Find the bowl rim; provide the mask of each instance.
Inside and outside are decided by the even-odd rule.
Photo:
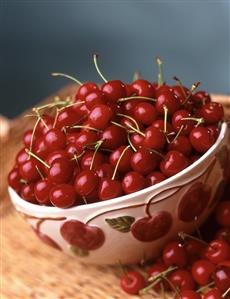
[[[23,199],[10,187],[8,187],[11,199],[14,205],[18,205],[27,211],[28,208],[31,212],[38,213],[51,214],[60,213],[60,211],[65,212],[65,211],[76,212],[89,209],[99,208],[112,206],[115,204],[124,203],[128,200],[144,194],[161,188],[185,175],[197,167],[201,163],[210,157],[214,153],[221,143],[224,138],[227,131],[228,127],[227,121],[224,121],[221,125],[221,129],[218,137],[216,141],[210,149],[205,153],[196,161],[183,170],[173,176],[168,178],[161,182],[154,185],[138,191],[133,193],[124,195],[108,200],[76,206],[65,209],[54,207],[44,206],[35,204],[28,202]],[[14,197],[14,199],[11,198]]]

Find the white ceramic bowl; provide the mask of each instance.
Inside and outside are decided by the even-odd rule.
[[[110,200],[66,209],[62,209],[31,204],[20,198],[15,191],[9,188],[10,197],[16,209],[28,222],[43,241],[84,262],[100,264],[115,264],[119,261],[125,264],[140,262],[143,258],[147,259],[157,256],[165,243],[176,236],[179,231],[190,233],[204,221],[210,213],[221,195],[226,179],[228,155],[228,146],[229,132],[227,123],[223,123],[219,137],[215,144],[197,161],[184,170],[172,177],[158,184],[134,193]]]

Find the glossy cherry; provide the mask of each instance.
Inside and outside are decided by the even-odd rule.
[[[169,151],[173,150],[178,151],[185,155],[185,156],[189,156],[191,154],[192,150],[192,146],[189,140],[186,136],[178,136],[178,137],[174,139],[170,144],[169,142],[168,149]]]
[[[218,289],[214,288],[208,291],[204,294],[203,299],[223,299],[223,298],[221,293]]]
[[[64,149],[66,145],[66,135],[60,130],[55,128],[48,130],[44,137],[44,143],[47,148],[49,148],[49,151],[53,151],[57,150]]]
[[[230,267],[229,267],[220,266],[216,268],[212,276],[215,283],[215,285],[221,292],[225,292],[230,286]]]
[[[155,169],[157,165],[157,161],[155,157],[151,152],[144,148],[140,148],[139,150],[134,153],[133,154],[131,158],[131,166],[134,171],[138,172],[143,175],[147,175],[148,174]]]
[[[85,103],[86,107],[90,110],[92,110],[95,105],[97,105],[104,104],[106,99],[105,100],[105,96],[102,91],[98,90],[95,90],[86,95],[85,99]]]
[[[124,83],[119,80],[112,80],[114,81],[110,81],[102,85],[101,89],[104,94],[105,94],[106,98],[109,102],[117,102],[118,99],[126,97],[126,88]]]
[[[62,184],[54,186],[51,190],[50,189],[49,196],[50,200],[53,205],[59,208],[68,208],[74,205],[77,199],[76,192],[73,186],[69,184]]]
[[[72,126],[77,124],[79,123],[81,119],[81,115],[79,115],[74,109],[72,105],[71,107],[67,107],[60,111],[58,114],[55,127],[61,129],[64,127],[68,126]]]
[[[105,157],[104,156],[101,152],[99,152],[89,151],[89,150],[82,156],[81,161],[81,168],[82,170],[91,169],[96,169],[94,168],[100,165],[104,162]]]
[[[154,171],[150,173],[149,173],[147,177],[147,178],[149,185],[150,186],[154,185],[163,181],[166,179],[166,176],[162,173],[159,171]]]
[[[74,184],[75,189],[78,194],[82,196],[87,196],[97,188],[99,181],[99,179],[95,172],[91,170],[83,170],[85,171],[81,171],[76,177]]]
[[[198,293],[192,290],[184,290],[182,291],[181,291],[179,295],[177,295],[175,299],[201,299],[201,295]],[[218,298],[212,298],[213,299],[220,299]],[[208,298],[208,299],[212,299],[210,298]]]
[[[149,278],[153,278],[157,276],[163,272],[165,272],[168,268],[164,264],[160,263],[156,263],[149,268],[147,272]],[[168,282],[163,279],[161,279],[161,281],[155,284],[154,284],[153,288],[156,292],[160,292],[162,289],[162,285],[164,288],[164,290],[169,290],[170,288]]]
[[[131,167],[130,160],[132,156],[133,152],[129,147],[126,151],[126,146],[120,146],[120,147],[113,151],[110,156],[110,163],[114,168],[117,164],[119,159],[120,159],[120,161],[118,165],[118,171],[123,172],[127,172],[131,170]],[[122,154],[123,154],[122,158],[121,156]],[[121,159],[119,158],[121,157]]]
[[[189,290],[194,290],[196,285],[191,273],[187,270],[181,269],[177,269],[179,270],[176,270],[170,274],[169,279],[174,286],[176,288],[177,288],[182,291]]]
[[[207,124],[213,124],[217,123],[222,120],[224,116],[224,112],[223,105],[219,103],[214,102],[211,102],[207,103],[203,106],[202,107],[200,111],[201,115],[204,119]]]
[[[52,116],[44,114],[40,119],[36,128],[35,132],[39,135],[43,135],[49,130],[53,127],[54,122],[54,118]]]
[[[217,264],[229,259],[230,259],[230,247],[227,242],[226,242],[223,240],[214,240],[210,242],[204,253],[205,257],[211,262],[214,264]]]
[[[97,133],[93,131],[81,131],[77,137],[76,138],[75,144],[78,150],[83,150],[85,146],[90,145],[94,145],[95,143],[98,139]]]
[[[192,266],[191,272],[194,279],[199,285],[203,286],[209,283],[211,280],[212,273],[214,272],[215,266],[210,261],[200,259],[202,260],[197,260]]]
[[[178,97],[172,92],[169,90],[165,90],[161,92],[159,92],[158,91],[157,96],[156,107],[157,111],[160,115],[164,115],[164,106],[167,107],[168,111],[168,114],[171,115],[178,110],[179,110],[180,106],[180,102]]]
[[[20,192],[22,185],[20,181],[21,178],[19,172],[18,168],[14,168],[9,172],[8,177],[8,183],[10,187],[14,189],[17,193]]]
[[[113,173],[114,171],[114,167],[110,166],[112,165],[108,163],[104,163],[102,164],[101,164],[97,166],[95,166],[95,172],[99,178],[112,178]]]
[[[197,152],[202,153],[206,152],[215,142],[215,140],[214,138],[208,129],[203,127],[196,127],[198,128],[194,128],[190,133],[189,138],[191,143],[193,147]]]
[[[200,259],[203,253],[206,246],[202,241],[194,239],[187,238],[184,244],[184,248],[185,248],[188,259],[190,263],[191,264],[198,259]]]
[[[157,150],[161,150],[164,146],[166,142],[166,140],[165,136],[163,132],[157,128],[153,126],[149,126],[145,131],[145,136],[143,142],[143,146],[147,148]]]
[[[196,124],[197,123],[193,120],[185,119],[183,118],[190,118],[192,117],[189,111],[185,110],[178,110],[173,114],[172,121],[172,125],[174,129],[177,132],[181,131],[180,132],[181,135],[188,135],[192,130]],[[182,128],[183,125],[183,130]]]
[[[50,204],[49,193],[53,185],[47,178],[43,179],[42,179],[36,182],[34,186],[34,193],[37,201],[42,205],[46,205]]]
[[[104,178],[101,182],[99,187],[99,191],[98,192],[100,200],[106,200],[114,198],[121,196],[123,192],[121,182],[117,180],[113,180],[109,178]]]
[[[29,156],[25,149],[26,148],[23,148],[17,153],[16,158],[15,160],[17,165],[18,165],[22,164],[28,160],[29,160]]]
[[[33,159],[31,158],[19,166],[19,173],[22,179],[28,182],[33,182],[37,181],[40,177],[39,173],[36,167],[40,168],[39,164]]]
[[[127,135],[126,131],[122,128],[115,125],[110,125],[105,129],[101,135],[101,140],[103,140],[103,147],[107,149],[113,149],[111,150],[118,148],[118,147],[126,144],[127,142]]]
[[[178,151],[174,151],[174,150],[168,152],[163,160],[160,165],[161,172],[166,176],[168,177],[172,176],[181,171],[187,167],[189,163],[188,159],[180,152]]]
[[[131,84],[131,85],[133,92],[138,96],[149,97],[153,97],[154,95],[154,89],[150,82],[146,81],[148,80],[139,79],[135,81]]]
[[[157,128],[162,131],[164,132],[165,121],[162,119],[158,119],[156,120],[152,123],[153,128],[154,127]],[[168,133],[172,133],[174,130],[170,122],[167,121],[166,124],[166,132]]]
[[[187,257],[186,252],[183,246],[180,242],[176,241],[169,243],[164,247],[162,258],[163,256],[163,261],[166,266],[174,266],[183,267],[186,265],[187,261]]]
[[[203,91],[199,91],[195,93],[192,96],[192,100],[197,107],[199,107],[207,103],[211,102],[211,98],[209,94],[207,92]]]
[[[84,100],[86,96],[90,93],[98,90],[99,89],[96,83],[92,82],[87,82],[80,86],[76,95],[76,101],[77,99]]]
[[[34,193],[34,183],[29,183],[31,184],[24,184],[21,189],[20,194],[21,197],[25,200],[31,203],[36,203],[36,199]]]
[[[145,188],[147,183],[145,178],[138,172],[133,171],[131,172],[126,173],[122,181],[122,188],[124,192],[125,193],[127,194],[135,192]]]
[[[128,273],[124,274],[121,278],[120,283],[121,287],[126,293],[136,295],[134,294],[138,294],[140,290],[144,288],[146,284],[145,280],[142,274],[136,271],[129,271]]]
[[[36,141],[36,136],[34,133],[34,137],[33,134],[32,136],[33,130],[31,129],[29,130],[28,130],[24,133],[23,138],[23,142],[26,148],[30,148],[32,138],[33,135],[33,142],[35,139]]]
[[[106,105],[102,104],[94,106],[90,113],[88,117],[88,120],[91,126],[98,129],[105,129],[108,125],[112,117],[112,111],[110,107]]]
[[[226,241],[230,246],[230,227],[225,227],[227,228],[222,228],[218,230],[215,236],[215,239],[218,239]]]
[[[130,135],[130,138],[131,142],[136,149],[137,149],[143,145],[143,143],[144,137],[141,135],[137,133],[134,133]]]
[[[51,165],[48,171],[48,179],[52,182],[57,184],[66,183],[70,181],[73,173],[73,165],[71,161],[65,158],[57,158],[59,159],[55,159]]]
[[[138,103],[137,103],[134,109],[134,115],[135,119],[142,123],[144,125],[151,125],[153,121],[155,121],[157,117],[157,112],[155,107],[151,104],[147,102],[140,102]]]

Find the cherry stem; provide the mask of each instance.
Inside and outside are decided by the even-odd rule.
[[[214,282],[210,282],[209,284],[203,286],[196,290],[196,292],[201,293],[202,293],[211,287],[215,285],[215,283]]]
[[[129,144],[128,147],[127,145],[121,154],[117,162],[112,176],[112,180],[114,180],[116,175],[117,170],[121,160],[125,153],[131,146]]]
[[[186,99],[187,95],[185,91],[181,81],[178,77],[174,76],[173,78],[176,82],[177,81],[178,84],[181,89],[182,92],[184,95]]]
[[[164,104],[163,108],[164,112],[164,132],[166,135],[167,131],[167,121],[168,113],[168,109]]]
[[[200,82],[195,82],[192,86],[187,96],[182,104],[182,105],[186,104],[188,100],[189,100],[192,95],[193,92],[197,89],[200,84]]]
[[[36,159],[46,167],[49,169],[51,167],[49,165],[36,155],[34,153],[27,149],[24,150],[28,153],[28,154]]]
[[[127,127],[124,126],[114,121],[112,121],[110,122],[116,126],[120,127],[126,130],[127,130]]]
[[[163,278],[170,286],[175,292],[175,295],[181,298],[182,299],[182,296],[178,288],[176,287],[175,286],[167,277],[163,277]]]
[[[43,178],[44,180],[44,177],[42,173],[38,167],[37,165],[35,166],[37,171],[39,174],[42,180]]]
[[[21,179],[18,181],[22,184],[27,184],[27,181],[23,179]]]
[[[133,127],[132,125],[128,124],[127,125],[127,126],[137,133],[144,137],[145,137],[145,134],[139,130]]]
[[[86,199],[85,196],[82,196],[83,200],[85,204],[88,204]]]
[[[82,129],[81,128],[90,130],[98,132],[102,132],[102,131],[96,128],[88,126],[80,125],[73,125],[75,126],[70,126],[70,128],[78,129]]]
[[[130,131],[127,135],[127,138],[130,145],[134,152],[137,152],[137,150],[133,144],[130,138]]]
[[[37,118],[37,119],[33,128],[33,129],[30,142],[30,148],[29,148],[31,152],[32,150],[33,142],[36,129],[40,120],[40,118]]]
[[[56,107],[56,111],[54,120],[53,124],[53,128],[55,128],[57,121],[57,120],[59,113],[60,110],[57,108]]]
[[[224,298],[230,293],[230,286],[222,295],[223,299]]]
[[[83,83],[74,77],[64,73],[51,73],[51,75],[56,77],[57,76],[64,77],[73,81],[79,85],[82,86],[83,84]]]
[[[96,154],[100,148],[103,143],[103,140],[99,140],[95,145],[95,149],[91,162],[90,166],[90,170],[92,170],[94,161],[96,156]]]
[[[163,65],[162,61],[159,56],[157,57],[156,58],[156,63],[158,67],[158,87],[164,84],[164,76],[163,69]]]
[[[116,116],[128,118],[130,120],[135,124],[136,128],[140,131],[139,125],[138,124],[136,120],[132,117],[128,115],[119,113],[115,115],[118,115]]]
[[[153,287],[161,281],[161,278],[159,278],[157,279],[146,287],[140,290],[139,293],[140,296],[149,293],[149,291],[151,291]]]
[[[97,60],[99,56],[98,54],[93,54],[93,59],[95,67],[99,75],[106,84],[108,81],[103,75],[100,70],[98,66],[98,64]]]
[[[164,155],[156,150],[148,148],[147,148],[149,151],[154,153],[158,155],[163,159],[165,158],[165,155]]]
[[[176,142],[176,140],[179,136],[184,128],[184,125],[182,125],[177,133],[175,137],[172,141],[171,143],[173,143],[175,140]]]
[[[184,232],[179,232],[178,235],[184,242],[186,239],[191,239],[197,241],[198,241],[206,246],[208,245],[208,243],[201,239],[191,235]]]
[[[139,70],[136,70],[133,75],[133,81],[132,79],[133,82],[141,78],[141,74]]]
[[[72,159],[70,160],[74,160],[78,161],[78,159],[82,157],[85,153],[85,151],[81,151],[83,152],[78,155],[74,154]]]
[[[117,103],[118,102],[124,102],[130,100],[145,100],[149,101],[156,102],[156,99],[150,97],[138,96],[129,96],[131,97],[127,97],[118,99]]]
[[[181,118],[181,120],[189,120],[197,122],[196,127],[205,122],[204,119],[205,118],[198,118],[188,117],[184,117],[186,118]]]

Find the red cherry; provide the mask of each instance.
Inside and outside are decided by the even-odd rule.
[[[98,137],[96,133],[97,132],[91,131],[81,131],[77,137],[76,138],[75,144],[78,149],[81,150],[83,149],[85,145],[88,145],[93,144],[97,141]]]
[[[222,292],[228,291],[227,290],[230,286],[230,268],[228,267],[221,266],[216,268],[213,274],[213,279],[217,288]]]
[[[154,89],[150,82],[147,81],[142,79],[137,79],[139,80],[134,81],[131,85],[134,93],[138,96],[149,97],[153,97],[154,95]]]
[[[23,138],[23,142],[26,148],[30,148],[31,141],[32,137],[33,130],[31,129],[32,130],[27,130],[24,134]],[[37,136],[38,135],[34,134],[33,141],[35,141]]]
[[[35,183],[34,189],[34,193],[37,201],[42,205],[46,205],[50,204],[49,193],[53,185],[47,178],[40,180]]]
[[[70,132],[72,133],[68,133],[66,136],[66,143],[68,144],[70,144],[73,143],[71,144],[75,143],[79,134],[79,132]]]
[[[190,141],[194,149],[199,152],[202,153],[206,152],[215,142],[215,140],[208,129],[203,127],[195,127],[191,132],[189,136]]]
[[[175,299],[201,299],[201,298],[200,294],[192,290],[184,290],[180,292],[180,296],[179,294]],[[214,299],[219,299],[217,298],[212,298]],[[211,298],[207,298],[210,299],[211,299]]]
[[[90,92],[85,98],[85,103],[86,107],[90,110],[92,110],[95,105],[97,105],[104,104],[105,102],[105,96],[102,91],[98,90],[97,90]]]
[[[179,269],[170,274],[169,279],[173,285],[177,288],[182,291],[189,290],[194,290],[195,288],[195,282],[190,272],[186,270],[182,269]],[[173,288],[172,290],[174,290]]]
[[[81,166],[82,170],[86,170],[91,168],[91,164],[92,165],[92,169],[96,169],[94,168],[100,165],[104,162],[104,155],[100,152],[96,152],[96,153],[93,151],[86,151],[86,153],[82,156],[81,161]]]
[[[21,178],[19,174],[19,170],[16,168],[14,168],[9,172],[8,177],[8,183],[11,188],[12,188],[18,193],[20,192],[22,185],[20,182],[20,180]]]
[[[138,240],[144,242],[150,242],[161,238],[166,235],[169,231],[172,225],[172,217],[168,212],[164,211],[158,211],[151,217],[147,217],[141,218],[137,220],[133,223],[131,227],[131,231],[134,237]]]
[[[172,125],[174,129],[178,132],[180,131],[180,134],[184,135],[188,135],[191,132],[195,125],[196,124],[195,121],[191,120],[185,120],[182,118],[191,118],[191,114],[186,110],[178,110],[173,114],[172,121]],[[183,126],[183,128],[181,131],[181,127]]]
[[[145,130],[145,136],[143,142],[143,146],[147,148],[158,150],[163,149],[164,146],[166,142],[166,139],[164,133],[155,127],[151,126]]]
[[[157,164],[157,160],[156,160],[154,155],[152,154],[147,150],[143,148],[140,148],[139,150],[134,153],[133,154],[131,158],[131,166],[134,171],[138,172],[143,175],[147,175],[148,174],[156,168]]]
[[[194,239],[187,239],[184,245],[184,247],[185,249],[190,263],[194,263],[193,262],[201,257],[206,246],[205,247],[204,243],[198,240]]]
[[[120,146],[120,147],[113,151],[110,156],[110,164],[114,167],[117,165],[118,161],[124,151],[123,155],[118,165],[118,171],[123,172],[127,172],[131,170],[130,160],[133,153],[133,152],[129,147],[125,152],[124,152],[125,148],[127,147],[125,146]]]
[[[218,239],[226,241],[230,246],[230,227],[226,227],[228,228],[223,228],[217,231],[216,236],[215,234],[215,239]]]
[[[188,190],[184,195],[180,202],[178,209],[178,215],[179,219],[185,222],[191,222],[193,221],[203,213],[210,199],[211,191],[207,186],[200,182],[195,182]]]
[[[210,290],[204,294],[203,299],[223,299],[221,292],[217,289],[212,289]]]
[[[106,200],[118,197],[122,195],[122,188],[121,183],[117,180],[113,180],[109,178],[106,178],[102,180],[99,187],[99,196],[100,200]]]
[[[187,257],[186,252],[184,248],[180,242],[174,241],[175,242],[168,243],[164,248],[162,258],[163,256],[163,261],[166,266],[174,266],[183,267],[186,265],[187,261]]]
[[[28,182],[33,182],[37,181],[40,177],[39,173],[36,167],[39,167],[38,163],[33,159],[29,159],[31,160],[28,160],[19,166],[19,173],[22,179],[23,179]]]
[[[178,110],[179,110],[180,106],[180,102],[173,92],[164,90],[166,91],[158,92],[157,94],[157,98],[156,107],[157,111],[160,115],[164,115],[164,106],[167,107],[168,111],[168,114],[171,115]]]
[[[118,148],[118,147],[126,144],[127,140],[127,134],[125,130],[124,129],[114,125],[110,125],[112,126],[108,126],[103,132],[101,136],[101,140],[103,140],[103,147],[107,149],[114,149]]]
[[[34,144],[33,151],[33,153],[37,155],[39,157],[43,159],[45,159],[49,153],[50,152],[48,147],[45,144],[44,136],[41,137],[37,139],[36,140]],[[46,133],[48,131],[47,129]]]
[[[97,176],[93,171],[89,170],[83,170],[85,171],[81,171],[76,177],[74,185],[75,189],[78,194],[82,196],[86,196],[93,192],[97,187],[99,182],[99,178]]]
[[[189,165],[189,161],[188,160],[181,152],[175,151],[169,151],[160,165],[160,168],[163,174],[168,177],[172,176],[178,173],[184,169]]]
[[[192,265],[192,269],[191,271],[194,279],[198,284],[202,286],[207,284],[210,282],[211,278],[211,276],[215,268],[215,266],[210,262],[206,260],[198,260]]]
[[[166,176],[159,171],[154,171],[150,173],[147,177],[149,184],[149,186],[151,186],[161,182],[165,180],[166,178]]]
[[[214,102],[210,102],[202,106],[201,110],[200,111],[201,115],[204,119],[207,124],[213,124],[217,123],[223,119],[224,117],[224,110],[222,104]]]
[[[16,157],[16,161],[15,159],[17,166],[18,164],[18,166],[22,164],[28,160],[29,160],[29,156],[27,152],[26,153],[25,148],[23,148],[17,153]]]
[[[223,201],[219,203],[215,211],[215,217],[218,224],[219,225],[223,227],[227,227],[230,228],[230,201]]]
[[[87,107],[84,103],[81,103],[84,101],[80,100],[76,100],[75,103],[76,104],[72,106],[72,108],[75,113],[79,118],[78,122],[79,124],[80,120],[82,120],[86,118],[88,116],[89,112],[88,108]]]
[[[124,83],[119,80],[112,80],[114,81],[110,81],[102,85],[101,89],[104,94],[105,94],[106,98],[109,102],[117,102],[118,99],[126,97],[126,88],[124,84]]]
[[[212,240],[214,241],[210,242],[204,253],[205,257],[211,262],[214,264],[217,264],[229,259],[230,259],[230,247],[227,242],[226,242],[223,240]]]
[[[135,146],[133,147],[137,148],[141,147],[143,143],[144,137],[137,133],[133,133],[130,137],[131,143]]]
[[[57,118],[56,124],[56,128],[58,128],[60,129],[64,127],[69,126],[75,125],[79,123],[81,119],[81,116],[77,113],[76,112],[72,106],[71,107],[67,107],[60,111]]]
[[[97,87],[96,83],[92,82],[87,82],[80,86],[76,95],[76,99],[84,100],[86,96],[90,93],[95,91],[98,90],[98,85]]]
[[[99,227],[95,226],[90,226],[81,222],[77,220],[68,220],[61,225],[60,232],[63,238],[70,244],[74,246],[76,246],[84,250],[95,250],[101,247],[105,241],[105,237],[103,232]]]
[[[172,91],[177,97],[180,101],[181,105],[184,102],[189,94],[189,89],[183,86],[176,85],[171,87]]]
[[[36,203],[36,199],[34,193],[34,183],[30,183],[32,184],[24,184],[21,189],[20,194],[21,197],[25,200],[31,203]]]
[[[164,123],[165,123],[163,119],[157,119],[159,120],[155,120],[152,124],[153,127],[157,128],[162,131],[164,132],[164,125],[165,127]],[[174,130],[171,124],[172,123],[166,122],[166,127],[167,133],[172,133]]]
[[[153,278],[157,276],[163,272],[167,270],[167,267],[164,265],[160,263],[157,263],[152,266],[151,266],[147,272],[149,278]],[[161,286],[163,283],[164,290],[169,290],[170,288],[169,284],[163,279],[158,283],[154,284],[153,288],[156,292],[160,292],[162,287]]]
[[[68,159],[69,157],[68,153],[64,150],[57,150],[55,151],[54,151],[48,155],[47,159],[45,160],[48,165],[51,166],[51,165],[55,160],[60,158],[64,158]]]
[[[51,165],[48,172],[48,179],[52,182],[58,184],[65,183],[69,182],[72,176],[73,172],[73,165],[71,161],[65,158],[57,158],[59,159],[55,159]]]
[[[57,150],[64,149],[66,144],[66,137],[64,133],[58,129],[55,128],[48,130],[44,137],[44,143],[47,148],[49,148],[49,151],[53,151]]]
[[[114,169],[111,165],[112,164],[106,163],[102,163],[104,164],[101,164],[95,167],[95,172],[99,178],[112,178],[113,173]]]
[[[207,92],[203,91],[199,91],[195,93],[192,95],[192,99],[195,103],[197,107],[202,106],[207,103],[211,102],[211,98],[209,94]]]
[[[133,95],[134,93],[133,89],[131,84],[126,83],[125,85],[126,91],[126,96],[129,97]]]
[[[135,107],[138,103],[140,101],[133,99],[132,100],[128,100],[123,102],[122,105],[123,111],[124,109],[124,114],[131,116],[135,115],[134,114],[134,111]]]
[[[123,179],[122,183],[122,187],[123,191],[127,194],[135,192],[140,190],[146,187],[146,180],[140,173],[136,172],[132,171],[134,172],[130,172],[126,173]]]
[[[172,150],[181,152],[183,154],[186,156],[188,156],[190,155],[192,151],[192,147],[190,142],[188,138],[184,136],[178,136],[177,138],[170,143],[169,142],[168,149],[169,151],[173,151]]]
[[[211,134],[213,136],[215,141],[216,141],[219,135],[220,131],[218,127],[214,125],[210,125],[206,127]]]
[[[73,186],[68,184],[59,184],[61,185],[57,185],[52,188],[49,193],[50,200],[53,205],[59,208],[68,208],[72,206],[73,206],[76,201],[77,198],[75,190]]]
[[[102,105],[98,105],[94,106],[90,113],[88,117],[88,120],[91,126],[98,129],[105,129],[108,125],[112,117],[112,111],[110,107],[106,105],[100,104]]]
[[[36,135],[43,135],[49,130],[53,127],[54,119],[54,118],[48,115],[43,115],[41,119],[40,119],[36,128]]]
[[[126,293],[135,295],[139,293],[139,291],[145,287],[146,283],[144,278],[143,275],[136,271],[129,271],[128,273],[124,274],[121,278],[120,283],[121,287]]]
[[[134,113],[135,119],[141,122],[142,124],[147,125],[151,125],[153,121],[155,121],[157,117],[157,113],[155,108],[152,104],[145,102],[141,102],[137,103],[134,109]]]

